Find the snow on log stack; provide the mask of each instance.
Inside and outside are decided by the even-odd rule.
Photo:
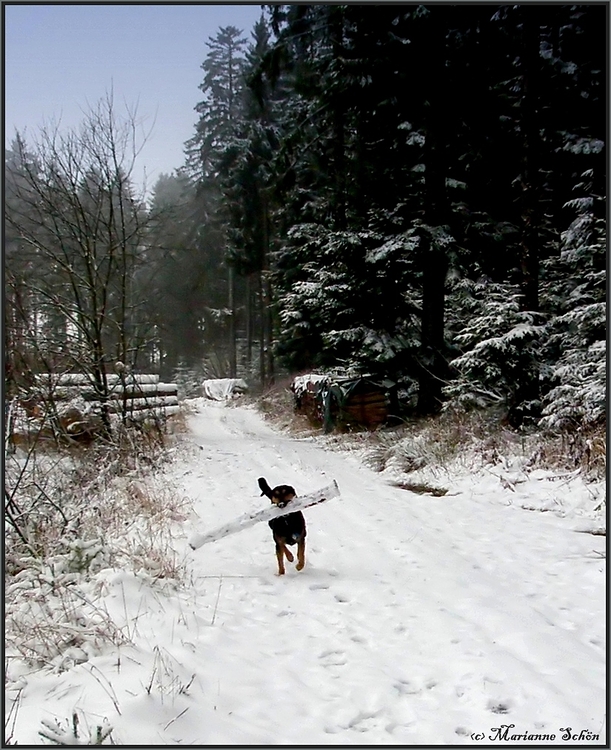
[[[245,380],[241,379],[227,378],[221,379],[208,379],[203,381],[202,386],[202,392],[205,397],[212,400],[222,401],[230,399],[243,394],[248,390],[248,386]]]

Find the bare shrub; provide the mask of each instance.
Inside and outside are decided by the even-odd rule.
[[[154,650],[154,659],[153,668],[150,677],[146,686],[146,691],[149,696],[154,689],[159,693],[162,699],[167,695],[173,696],[182,695],[187,695],[196,675],[185,670],[184,665],[181,664],[167,652],[163,653],[159,647],[155,645]]]
[[[297,435],[316,434],[320,431],[315,429],[304,414],[295,413],[294,396],[290,388],[292,378],[286,378],[279,381],[256,396],[245,397],[253,402],[264,417],[277,427]]]
[[[167,448],[154,432],[141,431],[137,435],[125,428],[113,443],[96,443],[87,448],[60,446],[7,455],[5,495],[8,525],[5,542],[6,642],[11,651],[33,662],[63,669],[86,660],[108,643],[121,644],[130,640],[96,604],[91,594],[96,576],[105,569],[115,567],[145,573],[150,581],[163,580],[181,581],[185,573],[184,563],[173,549],[173,525],[186,519],[188,500],[150,469],[168,460]]]
[[[320,437],[329,448],[359,452],[365,465],[377,472],[391,471],[401,474],[447,471],[457,465],[473,470],[505,462],[511,456],[519,457],[524,467],[566,471],[579,471],[587,479],[599,479],[604,476],[606,465],[606,438],[603,426],[573,433],[545,433],[539,430],[521,431],[510,428],[496,410],[480,411],[448,410],[435,417],[411,420],[398,427],[383,428],[375,431]]]
[[[17,580],[5,588],[6,604],[5,613],[6,643],[10,650],[32,663],[51,667],[59,671],[86,661],[106,644],[122,645],[128,642],[126,636],[113,622],[106,612],[97,606],[80,591],[78,585],[79,577],[74,574],[57,574],[49,566],[37,573],[33,568],[22,571]]]
[[[543,433],[533,450],[531,458],[531,464],[542,468],[572,470],[578,469],[587,477],[593,479],[603,479],[606,474],[606,432],[605,425],[589,426],[570,432],[555,433],[551,432]]]
[[[441,414],[439,417],[409,421],[399,427],[379,430],[371,433],[363,433],[367,446],[364,458],[365,463],[377,471],[392,469],[401,473],[411,473],[427,467],[443,468],[447,469],[451,463],[465,459],[466,448],[488,442],[490,437],[481,421],[469,422],[462,415],[453,414]],[[484,450],[490,457],[494,454],[489,445]]]

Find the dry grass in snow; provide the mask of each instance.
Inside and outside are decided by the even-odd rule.
[[[189,511],[189,500],[155,471],[172,456],[168,441],[148,441],[140,435],[126,435],[114,445],[98,443],[85,449],[36,445],[25,450],[18,449],[6,457],[5,594],[5,678],[14,699],[10,710],[16,712],[22,675],[41,668],[57,673],[87,664],[90,659],[110,649],[130,644],[137,624],[126,614],[124,618],[108,611],[106,595],[117,571],[151,589],[179,586],[185,576],[185,563],[173,544],[176,526],[184,521]],[[104,722],[89,724],[86,716],[75,713],[64,723],[52,722],[41,728],[42,739],[57,744],[100,744],[111,735]],[[10,711],[4,730],[9,741],[12,718]]]

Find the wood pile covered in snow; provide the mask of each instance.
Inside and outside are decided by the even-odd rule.
[[[77,373],[51,374],[46,373],[36,376],[36,388],[25,398],[16,400],[10,409],[9,430],[11,440],[15,443],[29,444],[29,434],[33,432],[38,438],[53,437],[57,432],[77,440],[88,441],[102,430],[102,406],[111,415],[121,416],[137,422],[164,419],[178,412],[179,406],[176,383],[159,383],[159,376],[155,374],[106,374],[106,386],[96,385],[90,375]]]
[[[149,417],[163,417],[176,413],[178,409],[177,385],[173,383],[160,383],[158,374],[106,374],[108,390],[108,408],[110,413],[128,413],[134,419],[143,419]],[[101,400],[99,390],[89,375],[84,374],[63,374],[59,375],[42,375],[36,379],[45,390],[44,397],[58,404],[76,399],[81,399],[95,406],[100,404]]]

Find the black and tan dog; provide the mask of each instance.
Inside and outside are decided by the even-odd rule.
[[[297,561],[296,570],[302,570],[305,564],[305,550],[306,528],[305,520],[301,511],[296,511],[269,521],[269,525],[272,530],[276,548],[276,555],[278,563],[278,575],[285,574],[284,555],[290,563],[294,561],[294,556],[287,546],[297,544]],[[294,488],[288,485],[280,485],[272,489],[264,478],[259,478],[258,483],[263,495],[267,496],[272,503],[284,508],[296,495]]]

